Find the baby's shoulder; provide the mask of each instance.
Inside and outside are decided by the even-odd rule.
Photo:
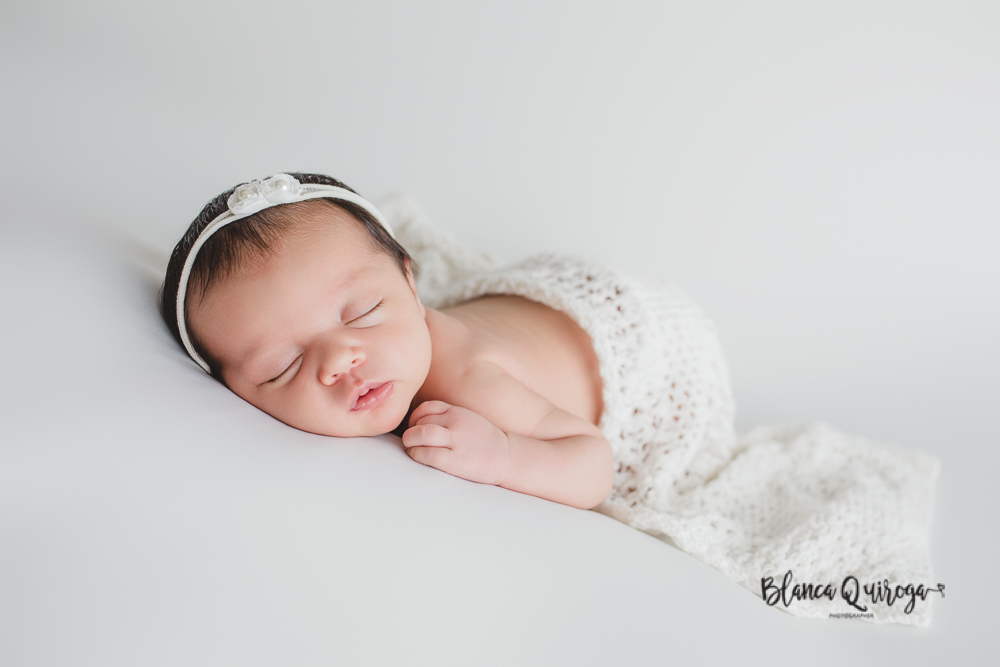
[[[482,377],[484,369],[498,369],[509,374],[521,350],[530,341],[520,341],[526,336],[538,337],[534,334],[537,324],[532,318],[536,310],[544,307],[516,297],[489,296],[451,308],[447,312],[428,308],[427,322],[432,344],[431,367],[425,385],[425,391],[437,394],[431,398],[448,401],[453,392],[462,390],[462,381],[473,375]]]

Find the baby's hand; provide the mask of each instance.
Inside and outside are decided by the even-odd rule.
[[[402,436],[403,444],[409,456],[416,461],[470,481],[495,485],[500,483],[508,471],[510,463],[509,441],[505,433],[476,412],[440,401],[425,401],[414,410],[409,420],[409,427]]]

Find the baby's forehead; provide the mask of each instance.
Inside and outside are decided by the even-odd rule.
[[[279,250],[256,266],[240,273],[238,279],[267,283],[276,282],[285,289],[307,286],[322,287],[339,291],[350,291],[383,281],[386,277],[388,267],[382,255],[369,249],[365,243],[360,246],[339,245],[327,246],[312,243],[307,239],[302,239],[302,243],[297,246],[293,244]]]

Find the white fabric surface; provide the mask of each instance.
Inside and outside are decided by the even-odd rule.
[[[866,621],[927,625],[934,594],[888,598],[877,594],[878,586],[938,588],[931,578],[928,538],[938,460],[920,453],[846,434],[824,423],[762,425],[738,437],[734,424],[736,408],[726,361],[712,321],[689,297],[670,284],[648,285],[591,261],[543,253],[505,268],[433,228],[410,198],[398,198],[380,204],[402,243],[422,267],[419,288],[429,306],[445,307],[487,294],[517,294],[570,314],[589,333],[599,360],[605,408],[599,425],[614,450],[616,464],[614,490],[596,510],[641,530],[668,536],[678,547],[714,567],[759,596],[770,595],[789,575],[787,597],[775,606],[801,616],[821,618],[840,613],[856,613]],[[818,584],[823,595],[793,596],[794,584]],[[765,594],[761,579],[771,577]]]

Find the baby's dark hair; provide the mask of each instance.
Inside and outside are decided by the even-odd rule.
[[[272,206],[225,226],[206,240],[198,252],[189,275],[187,293],[203,298],[214,285],[233,275],[253,261],[259,261],[276,252],[278,245],[304,217],[324,206],[339,208],[344,211],[364,229],[373,250],[385,254],[394,260],[402,273],[406,275],[406,260],[415,275],[416,269],[408,253],[368,211],[351,201],[317,198],[300,202]],[[211,200],[194,220],[171,254],[159,298],[160,311],[165,322],[176,340],[183,346],[177,319],[177,295],[182,269],[194,243],[209,224],[228,209],[228,200],[237,185]],[[223,383],[220,364],[206,351],[189,327],[187,333],[195,350],[208,364],[211,375]],[[351,188],[331,177],[319,174],[288,173],[302,184],[315,184],[335,186],[354,192]]]

